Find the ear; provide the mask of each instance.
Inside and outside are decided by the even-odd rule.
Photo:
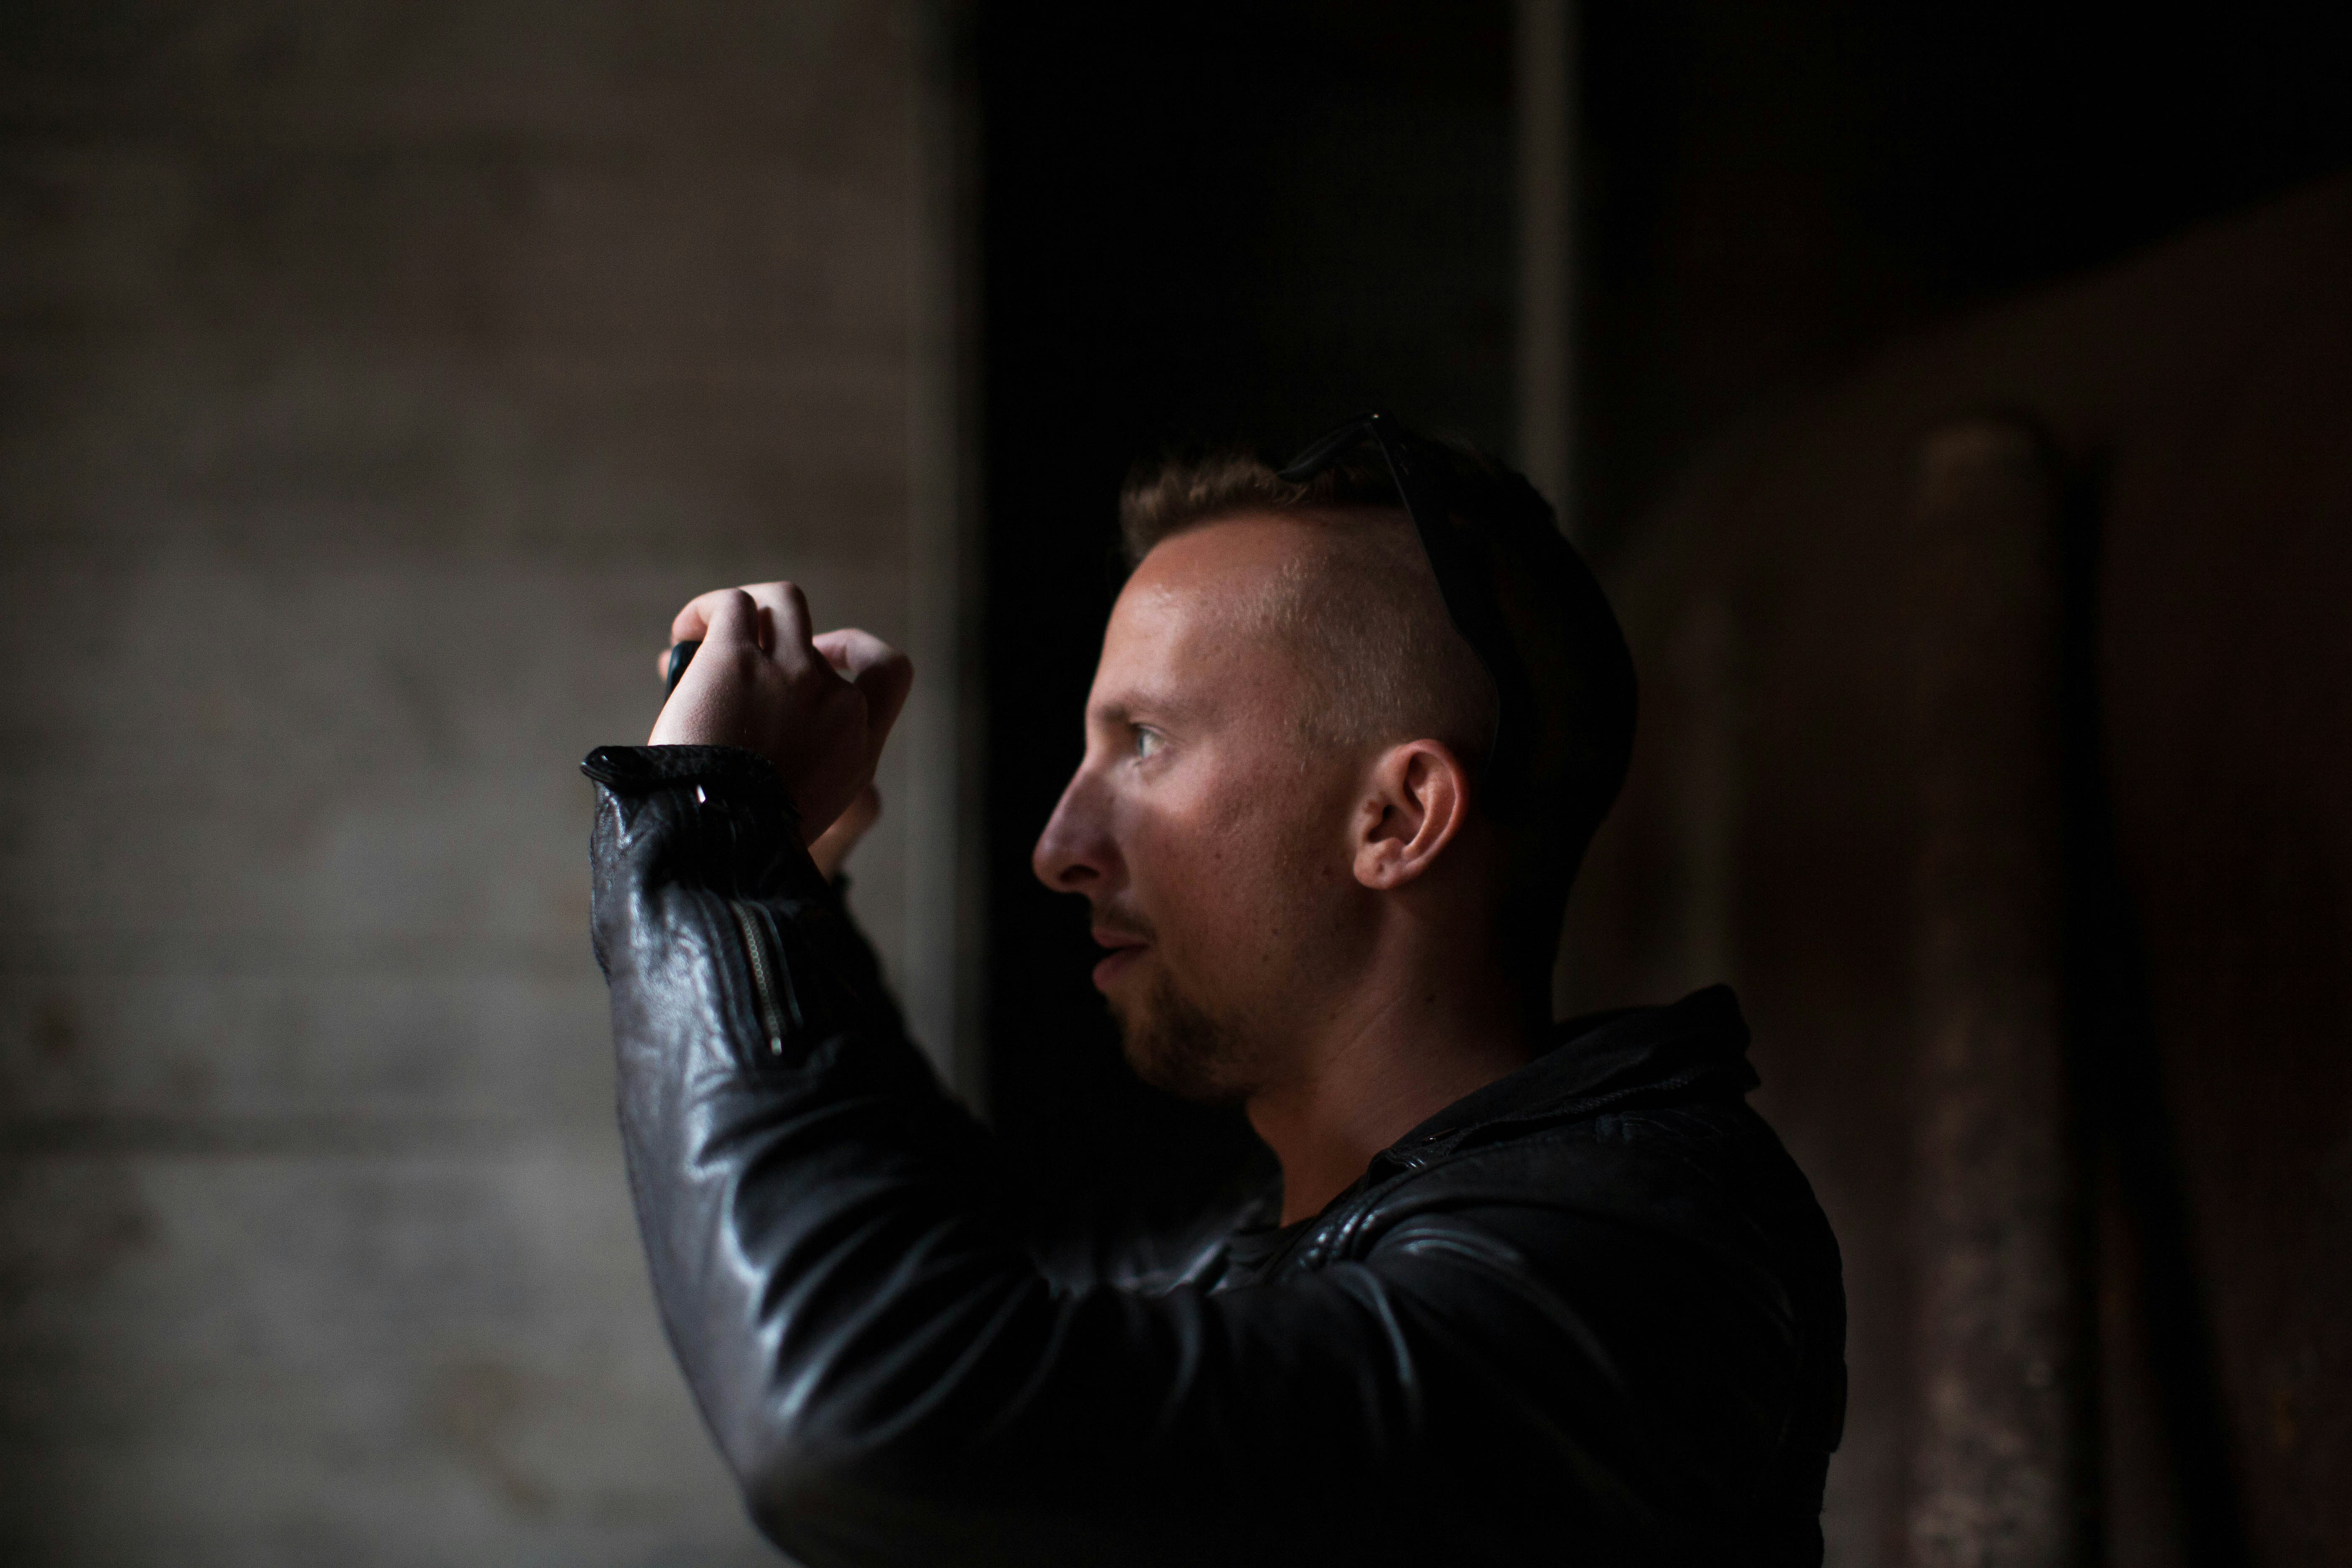
[[[1356,812],[1353,872],[1360,884],[1378,891],[1400,888],[1424,874],[1466,824],[1469,808],[1466,769],[1449,749],[1433,740],[1416,740],[1390,748],[1374,763]]]

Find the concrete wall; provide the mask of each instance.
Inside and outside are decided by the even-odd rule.
[[[607,1022],[584,931],[585,749],[641,737],[656,700],[651,662],[676,605],[703,586],[785,574],[805,583],[821,618],[908,634],[913,247],[919,244],[916,38],[888,0],[784,4],[218,3],[10,6],[0,55],[0,1557],[13,1563],[707,1563],[764,1562],[665,1352],[644,1279],[611,1121]],[[862,912],[904,978],[909,813],[891,813],[854,865]]]

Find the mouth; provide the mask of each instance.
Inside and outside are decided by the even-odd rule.
[[[1098,990],[1107,990],[1115,979],[1139,962],[1150,944],[1142,938],[1129,931],[1096,927],[1092,933],[1095,942],[1108,951],[1093,969],[1092,981]]]

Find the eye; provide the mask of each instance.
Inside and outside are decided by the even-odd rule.
[[[1148,760],[1155,754],[1164,743],[1164,737],[1158,731],[1148,727],[1138,726],[1135,731],[1134,743],[1136,759],[1139,761]]]

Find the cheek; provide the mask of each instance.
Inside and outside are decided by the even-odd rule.
[[[1163,946],[1189,945],[1202,926],[1213,924],[1232,898],[1234,882],[1243,870],[1242,847],[1213,818],[1186,812],[1157,811],[1138,814],[1127,826],[1122,849],[1132,893],[1143,914],[1153,922]]]
[[[1344,853],[1344,800],[1322,800],[1291,771],[1281,777],[1245,778],[1188,803],[1188,809],[1139,824],[1129,869],[1171,963],[1205,972],[1238,965],[1253,968],[1285,964],[1330,915],[1332,903],[1343,887],[1352,887]]]

